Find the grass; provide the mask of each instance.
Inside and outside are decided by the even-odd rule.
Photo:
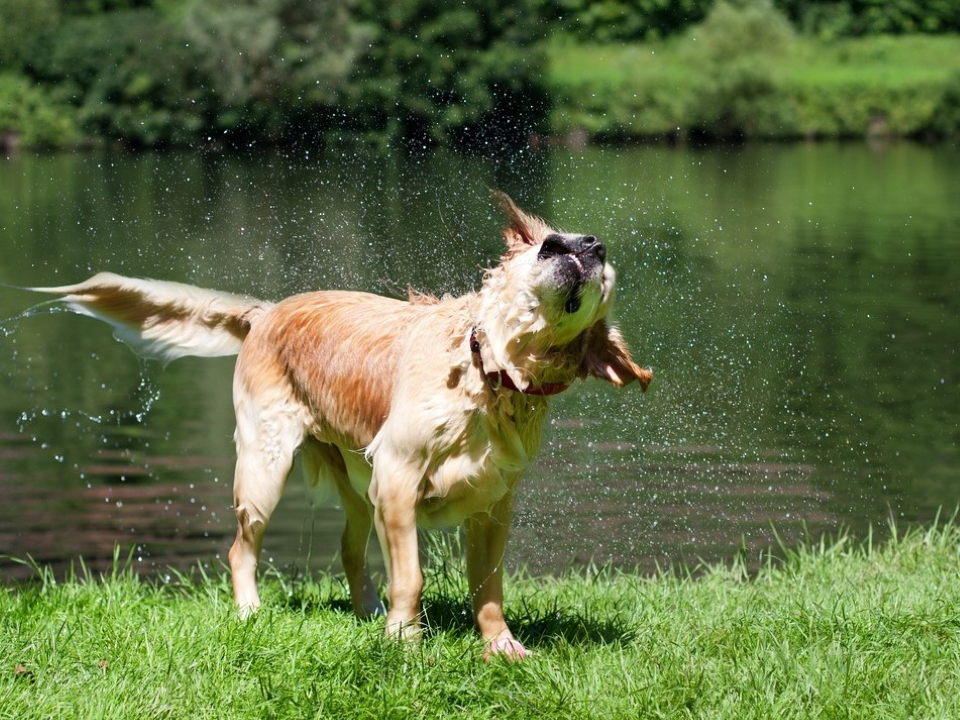
[[[786,139],[802,137],[864,137],[878,117],[885,118],[893,136],[955,135],[959,132],[956,95],[960,94],[960,35],[873,37],[825,41],[799,35],[780,46],[757,53],[746,48],[740,56],[729,48],[712,51],[687,37],[649,43],[585,45],[557,37],[548,48],[548,88],[554,100],[550,128],[559,135],[581,130],[600,138],[630,139],[701,132],[721,135],[732,131],[751,137]]]
[[[406,645],[382,639],[382,621],[358,621],[350,615],[343,583],[334,576],[292,579],[272,574],[263,582],[265,608],[247,623],[236,619],[225,575],[151,584],[122,569],[97,580],[82,576],[59,583],[41,569],[35,582],[0,592],[0,718],[407,718],[411,717],[528,718],[702,717],[707,718],[957,718],[960,708],[960,527],[948,525],[911,532],[878,546],[843,540],[804,547],[748,576],[740,562],[695,574],[674,572],[651,578],[609,569],[572,573],[560,578],[511,577],[508,586],[508,608],[515,631],[535,654],[527,663],[482,662],[482,647],[469,622],[465,591],[457,563],[432,563],[423,607],[429,628],[420,644]]]

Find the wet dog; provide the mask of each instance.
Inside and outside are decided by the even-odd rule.
[[[406,638],[418,635],[422,582],[416,526],[465,526],[467,574],[476,624],[486,643],[485,654],[521,658],[527,654],[505,623],[502,593],[503,560],[516,484],[537,451],[550,396],[566,390],[575,379],[593,376],[622,387],[636,379],[645,390],[653,374],[634,363],[619,332],[607,321],[616,278],[603,243],[591,235],[561,233],[518,208],[506,195],[493,194],[506,216],[506,253],[498,266],[486,272],[480,291],[454,298],[411,295],[408,302],[359,292],[327,291],[296,295],[276,304],[176,283],[134,279],[103,273],[77,285],[37,289],[61,295],[74,310],[110,322],[122,339],[144,354],[168,360],[187,355],[209,356],[238,354],[233,386],[237,457],[233,496],[239,529],[229,554],[235,600],[244,614],[260,606],[256,575],[263,536],[298,451],[310,484],[335,490],[347,514],[340,552],[355,611],[361,617],[385,612],[364,560],[371,528],[376,529],[389,575],[386,633]]]

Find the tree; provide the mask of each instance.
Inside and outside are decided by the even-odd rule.
[[[200,67],[219,106],[213,125],[224,130],[266,135],[275,139],[299,124],[314,125],[341,93],[366,35],[361,27],[350,21],[350,0],[195,0],[185,10],[182,21],[185,34],[200,59]]]
[[[369,51],[358,60],[358,71],[345,104],[352,118],[387,131],[416,147],[449,140],[462,145],[492,147],[526,141],[528,134],[543,128],[548,103],[543,78],[545,58],[539,44],[543,28],[530,3],[505,0],[484,0],[467,4],[436,3],[429,0],[364,0],[359,7],[359,18],[376,32]]]

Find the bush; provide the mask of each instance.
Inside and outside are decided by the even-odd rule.
[[[212,105],[212,98],[204,88],[204,78],[197,73],[198,57],[174,24],[163,21],[152,10],[137,10],[87,17],[70,17],[38,39],[27,56],[28,68],[35,79],[50,85],[57,98],[76,104],[78,117],[83,130],[93,136],[119,139],[141,145],[188,142],[197,139]]]
[[[194,0],[186,9],[181,27],[198,55],[198,61],[216,105],[214,119],[215,129],[275,140],[297,131],[297,125],[312,125],[334,105],[352,71],[360,47],[368,42],[369,34],[363,27],[350,23],[347,1],[277,0],[268,3],[261,0]]]
[[[8,72],[0,73],[0,138],[8,138],[2,142],[15,142],[28,147],[44,146],[61,147],[79,143],[82,137],[76,121],[75,111],[67,105],[54,101],[44,89],[34,86],[26,77]]]
[[[555,43],[550,52],[555,62],[562,66],[562,81],[551,84],[557,106],[551,117],[553,129],[564,134],[580,129],[602,138],[699,134],[715,137],[750,136],[775,136],[792,123],[790,106],[783,103],[776,69],[779,61],[791,52],[793,29],[769,0],[718,1],[702,24],[692,27],[684,36],[661,43],[630,47],[596,46],[581,48]]]
[[[553,29],[570,35],[583,43],[603,43],[660,39],[680,34],[704,19],[714,4],[713,0],[534,0],[536,11]],[[960,32],[960,2],[956,0],[782,0],[775,0],[775,5],[801,33],[827,39],[881,34],[950,33]]]
[[[933,113],[929,128],[930,132],[938,136],[956,138],[960,137],[960,72],[956,72],[946,85],[938,105]]]
[[[20,69],[24,54],[37,35],[58,21],[59,15],[59,6],[57,0],[0,0],[0,68],[11,70]]]
[[[806,33],[829,39],[846,36],[859,36],[885,34],[951,33],[960,31],[960,3],[955,0],[934,0],[923,2],[911,0],[777,0],[777,5],[797,27]]]
[[[676,35],[705,18],[714,0],[537,0],[537,12],[554,25],[583,42],[600,43],[623,41],[652,40]]]
[[[718,1],[702,24],[691,29],[685,38],[683,52],[690,67],[698,69],[698,88],[693,94],[693,104],[688,113],[692,129],[713,136],[729,136],[733,135],[764,136],[776,134],[781,126],[789,120],[778,95],[778,80],[774,73],[775,61],[788,53],[793,37],[793,31],[788,21],[768,0]]]
[[[152,9],[126,10],[93,15],[72,15],[40,34],[25,52],[25,68],[34,79],[53,88],[56,97],[76,105],[79,122],[87,134],[147,146],[216,141],[281,140],[298,125],[315,123],[335,100],[350,70],[361,34],[348,28],[344,2],[313,3],[308,0],[251,1],[228,3],[223,0],[194,0],[187,6],[180,0],[164,0],[170,20]]]
[[[543,129],[547,100],[543,84],[544,54],[538,43],[541,27],[529,4],[497,0],[452,5],[423,0],[365,0],[359,7],[359,18],[375,32],[368,52],[359,59],[357,72],[342,105],[347,114],[367,127],[383,131],[415,147],[449,140],[466,146],[494,146],[525,141],[531,132]]]
[[[960,38],[919,36],[851,39],[828,43],[807,38],[793,38],[751,31],[746,39],[730,28],[714,34],[699,27],[680,40],[632,46],[585,46],[555,42],[551,46],[550,90],[555,101],[550,128],[559,135],[582,131],[596,137],[620,139],[693,133],[721,136],[740,134],[751,137],[862,137],[868,134],[946,138],[960,133]],[[713,25],[714,31],[733,23]]]

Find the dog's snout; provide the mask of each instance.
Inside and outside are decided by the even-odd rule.
[[[606,253],[605,245],[594,235],[572,236],[550,235],[543,241],[537,256],[542,259],[546,258],[572,254],[577,255],[594,254],[601,262],[605,261]]]

